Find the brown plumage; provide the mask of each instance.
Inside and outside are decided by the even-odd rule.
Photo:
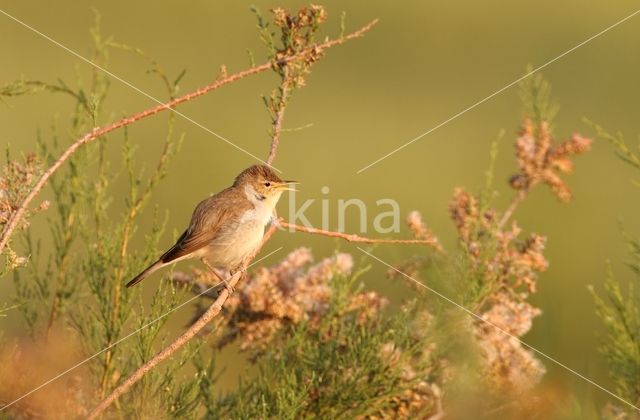
[[[165,252],[159,259],[127,283],[127,288],[135,285],[152,273],[168,264],[189,258],[201,258],[208,268],[215,267],[230,271],[239,267],[242,263],[260,244],[264,230],[283,191],[289,190],[294,181],[282,181],[270,167],[263,165],[254,165],[241,172],[236,178],[232,186],[200,202],[195,208],[189,226],[170,249]]]

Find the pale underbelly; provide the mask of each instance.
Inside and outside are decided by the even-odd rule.
[[[250,255],[255,251],[260,244],[264,234],[264,225],[261,223],[254,223],[250,222],[241,225],[234,229],[220,235],[206,247],[202,255],[213,267],[229,270],[236,268]]]

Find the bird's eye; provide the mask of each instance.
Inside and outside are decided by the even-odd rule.
[[[271,183],[267,181],[267,182],[264,183],[265,188],[266,187],[270,187],[271,185]]]

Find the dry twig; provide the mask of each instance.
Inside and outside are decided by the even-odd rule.
[[[296,231],[343,239],[350,242],[373,244],[381,243],[402,244],[422,244],[436,247],[437,240],[431,239],[395,239],[373,238],[364,237],[357,235],[319,229],[289,223],[280,218],[278,219],[278,223],[281,227]]]
[[[505,211],[502,216],[497,225],[497,229],[501,230],[510,219],[517,208],[524,200],[528,194],[529,189],[523,189],[518,191],[516,195],[513,198],[509,206]]]
[[[272,124],[272,139],[269,154],[266,161],[267,165],[272,165],[276,155],[280,137],[282,130],[282,124],[286,107],[288,100],[290,85],[291,81],[289,80],[288,69],[285,67],[282,81],[280,87],[280,97]]]
[[[214,318],[218,315],[230,295],[227,288],[223,288],[218,297],[202,316],[194,323],[181,335],[137,370],[121,384],[106,398],[90,412],[88,419],[95,419],[107,408],[126,392],[148,372],[175,352],[193,338]],[[272,225],[267,231],[259,248],[243,264],[242,269],[236,272],[229,280],[229,285],[233,288],[245,274],[248,266],[271,236],[275,232],[276,228]]]
[[[226,288],[221,291],[219,296],[216,300],[200,318],[196,322],[171,344],[158,353],[151,359],[132,374],[126,381],[121,384],[105,399],[89,414],[88,419],[94,419],[138,381],[148,372],[161,362],[167,358],[177,350],[198,334],[203,327],[216,316],[218,315],[229,296],[229,292]],[[229,284],[232,288],[236,285],[242,275],[243,271],[238,271],[230,279]]]

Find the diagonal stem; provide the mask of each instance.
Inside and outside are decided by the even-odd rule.
[[[287,106],[291,88],[290,71],[286,64],[283,68],[282,79],[279,89],[280,90],[277,104],[275,106],[275,115],[272,122],[272,139],[269,154],[266,161],[267,165],[272,165],[274,159],[275,159],[279,143],[286,106]]]
[[[198,334],[209,322],[219,314],[230,295],[229,289],[221,289],[219,296],[202,316],[181,335],[166,347],[138,369],[97,406],[92,410],[88,417],[89,420],[95,419],[99,416],[113,403],[121,396],[125,393],[147,373],[170,356]],[[267,231],[264,236],[261,244],[247,260],[242,265],[242,269],[236,272],[227,282],[232,289],[246,273],[246,269],[265,244],[276,230],[276,226],[272,225]]]
[[[497,226],[498,230],[502,230],[504,226],[510,219],[517,208],[522,202],[526,197],[530,189],[530,187],[526,189],[518,190],[518,192],[513,198],[508,208],[506,209]]]

